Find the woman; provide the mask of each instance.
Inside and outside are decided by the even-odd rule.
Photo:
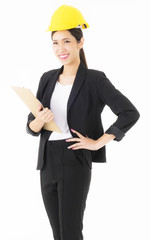
[[[82,228],[83,230],[83,219],[87,196],[90,186],[92,166],[92,162],[106,162],[105,145],[112,140],[120,141],[124,137],[126,132],[136,123],[140,115],[134,105],[118,90],[113,85],[102,71],[92,69],[88,69],[83,49],[84,41],[82,29],[89,27],[79,10],[71,6],[63,5],[54,12],[48,31],[52,31],[51,35],[54,53],[61,63],[62,67],[58,69],[54,69],[44,73],[41,77],[37,93],[37,97],[45,108],[42,110],[40,104],[36,119],[31,113],[28,115],[27,132],[35,136],[40,136],[40,142],[37,167],[40,171],[41,181],[41,188],[44,203],[52,229],[55,240],[79,240],[83,239]],[[105,105],[109,106],[113,112],[117,116],[117,120],[104,132],[101,120],[101,114]],[[61,130],[61,133],[49,131],[43,128],[44,124],[52,121],[53,118]]]

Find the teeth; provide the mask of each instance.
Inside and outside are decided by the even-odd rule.
[[[61,59],[63,56],[63,58],[68,56],[68,54],[66,55],[60,55]]]

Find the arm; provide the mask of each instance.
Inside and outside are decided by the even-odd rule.
[[[26,125],[26,129],[27,133],[32,135],[33,136],[39,136],[41,132],[42,128],[40,130],[40,127],[39,127],[39,131],[35,132],[37,131],[33,131],[36,130],[38,130],[38,128],[36,129],[33,127],[33,125],[32,121],[36,122],[35,121],[35,116],[30,112],[28,116],[27,124]],[[43,74],[40,79],[37,92],[36,95],[36,97],[39,101],[41,98],[42,84],[43,80],[44,74]]]
[[[49,123],[54,117],[54,116],[50,109],[46,108],[45,108],[42,110],[41,111],[42,105],[40,104],[38,109],[37,110],[37,114],[36,118],[29,123],[29,127],[32,131],[33,132],[37,133],[38,135],[41,131],[41,130],[43,127],[45,123]]]
[[[27,122],[26,127],[26,131],[33,136],[39,136],[41,133],[43,127],[45,123],[46,123],[50,122],[53,118],[54,116],[50,109],[46,108],[45,108],[42,110],[41,111],[42,105],[40,104],[38,109],[37,110],[37,115],[35,119],[35,117],[31,112],[29,113]],[[41,101],[42,93],[44,85],[43,83],[44,77],[45,72],[40,79],[40,80],[36,96],[39,101]]]
[[[27,133],[32,135],[33,136],[39,136],[41,132],[41,130],[39,130],[39,132],[34,131],[34,128],[32,128],[31,124],[34,120],[35,122],[35,118],[33,114],[31,113],[29,113],[27,122],[26,127],[26,131]]]
[[[106,76],[103,72],[99,72],[99,74],[97,78],[97,86],[98,96],[100,99],[100,101],[102,101],[110,107],[110,108],[117,117],[117,119],[105,132],[105,134],[112,135],[112,136],[103,136],[98,140],[100,143],[112,139],[112,138],[117,141],[119,141],[124,137],[126,132],[136,123],[140,116],[139,112],[138,111],[135,106],[131,103],[129,99],[125,96],[117,89],[114,86]],[[113,134],[116,137],[114,138],[113,138]]]
[[[44,125],[44,123],[39,121],[36,117],[34,120],[29,123],[29,125],[30,129],[36,133],[40,132]]]
[[[101,148],[106,145],[106,144],[112,140],[114,140],[116,136],[112,134],[108,134],[104,133],[104,135],[103,135],[98,139],[96,141],[96,148],[97,150]]]

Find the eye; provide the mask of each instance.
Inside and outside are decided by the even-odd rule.
[[[65,43],[70,43],[70,41],[66,40]],[[57,42],[53,42],[54,45],[59,43],[57,43]]]

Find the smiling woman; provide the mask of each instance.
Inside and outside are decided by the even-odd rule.
[[[121,93],[111,82],[101,70],[88,69],[83,49],[84,39],[82,30],[89,27],[79,10],[71,6],[63,5],[54,12],[48,31],[52,31],[51,35],[53,50],[54,54],[61,63],[62,67],[58,69],[53,69],[48,71],[43,74],[40,80],[37,92],[37,97],[44,107],[44,110],[41,105],[37,111],[37,115],[35,118],[31,112],[28,116],[27,127],[27,132],[34,136],[40,136],[40,140],[37,169],[40,171],[42,196],[48,217],[52,228],[54,239],[57,240],[63,239],[68,240],[83,240],[83,219],[87,196],[89,189],[91,178],[92,162],[106,162],[106,152],[105,145],[112,140],[121,141],[125,134],[137,121],[140,115],[138,111],[128,98]],[[105,105],[108,105],[113,112],[117,116],[117,120],[104,132],[101,119],[101,115]],[[53,117],[61,132],[61,133],[49,131],[43,128],[44,124],[52,121]]]
[[[87,65],[83,49],[84,39],[83,35],[82,30],[78,28],[73,28],[75,29],[71,29],[63,31],[53,31],[51,35],[51,36],[53,43],[53,50],[55,54],[58,58],[62,60],[67,60],[67,58],[70,62],[76,59],[80,60],[81,57],[81,61],[86,65],[87,68]],[[64,64],[64,61],[61,61],[62,64]]]

